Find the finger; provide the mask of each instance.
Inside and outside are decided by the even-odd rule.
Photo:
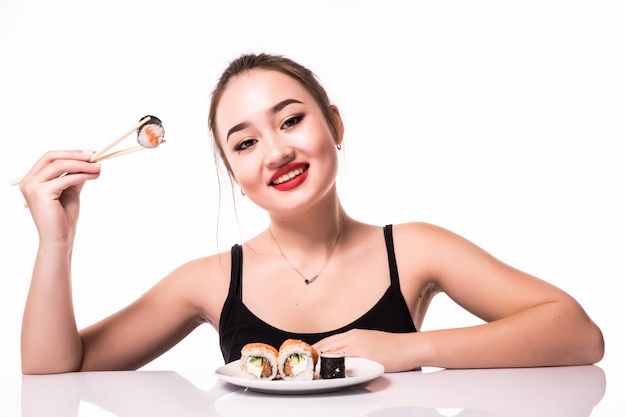
[[[88,161],[93,152],[89,150],[86,151],[74,150],[69,151],[65,150],[60,151],[48,151],[34,164],[25,177],[30,177],[36,175],[56,160],[69,160]]]
[[[334,335],[325,338],[319,341],[313,345],[319,352],[336,349],[341,350],[345,349],[347,346],[346,340],[345,333]]]
[[[64,175],[46,182],[38,183],[27,182],[25,183],[20,183],[20,187],[25,198],[27,207],[31,207],[35,204],[43,203],[44,204],[51,201],[60,199],[69,189],[73,193],[79,194],[83,187],[86,181],[97,179],[101,173],[99,169],[94,173],[77,173]],[[69,198],[62,198],[67,202]]]
[[[58,178],[50,181],[52,182],[59,193],[71,188],[79,194],[84,186],[86,181],[93,180],[99,177],[101,171],[97,170],[99,171],[92,173],[75,173],[64,175]]]
[[[43,183],[62,178],[69,175],[82,174],[87,174],[92,175],[100,172],[101,167],[100,165],[81,160],[68,159],[57,159],[45,166],[36,174],[30,174],[27,181],[21,181],[20,184],[26,184],[25,186],[30,183]],[[80,182],[77,178],[73,178],[73,183]]]

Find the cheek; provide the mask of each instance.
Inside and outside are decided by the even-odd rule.
[[[239,160],[234,159],[231,163],[231,178],[241,187],[250,189],[259,184],[260,175],[258,171],[253,168],[258,165],[249,158],[243,158]]]
[[[339,168],[339,160],[337,150],[333,142],[326,141],[319,145],[316,157],[318,160],[323,173],[323,181],[325,182],[329,181],[333,182],[336,178]]]
[[[244,171],[236,164],[231,164],[230,167],[231,167],[230,176],[234,182],[241,185],[246,182],[246,176]]]
[[[338,163],[338,152],[336,143],[333,136],[329,134],[327,137],[327,140],[324,141],[320,151],[323,152],[324,155],[332,164],[337,165]]]
[[[315,142],[316,144],[317,153],[326,155],[332,153],[336,153],[336,145],[335,138],[331,129],[324,123],[319,123],[309,132],[307,136],[309,141],[311,137],[312,138],[316,138]]]

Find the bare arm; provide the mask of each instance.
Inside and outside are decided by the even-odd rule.
[[[427,364],[452,368],[576,365],[593,363],[602,359],[604,347],[602,334],[583,309],[570,295],[548,283],[503,263],[465,239],[446,230],[428,225],[413,225],[418,233],[424,232],[427,237],[429,263],[428,274],[435,278],[436,285],[462,307],[483,320],[487,324],[461,329],[442,330],[424,333],[421,342],[426,348],[421,353]]]
[[[100,166],[88,162],[89,156],[77,151],[56,151],[46,153],[20,182],[20,187],[36,225],[39,237],[39,246],[34,266],[22,324],[22,368],[25,373],[38,372],[44,373],[74,370],[79,366],[82,348],[75,323],[71,296],[71,258],[77,220],[79,212],[79,196],[85,181],[97,178],[100,173]]]
[[[227,289],[227,283],[221,286],[219,278],[209,285],[205,278],[219,269],[217,257],[194,261],[182,266],[174,271],[131,305],[117,313],[79,332],[76,325],[71,294],[71,257],[79,209],[79,195],[85,181],[97,178],[100,172],[99,166],[89,163],[89,156],[77,151],[48,152],[21,181],[20,186],[37,227],[39,235],[39,245],[25,307],[22,325],[22,372],[27,373],[56,373],[83,370],[109,370],[136,369],[162,353],[178,342],[200,323],[207,320],[217,321],[221,298]],[[214,311],[206,311],[204,305],[215,305]],[[210,291],[206,288],[197,289],[201,286],[211,285]]]
[[[176,269],[129,306],[84,329],[77,332],[70,298],[44,285],[31,284],[45,297],[33,297],[33,291],[29,294],[23,326],[23,337],[22,360],[24,373],[55,373],[75,371],[118,370],[134,370],[151,361],[174,346],[200,324],[207,321],[215,321],[216,313],[206,313],[201,306],[204,301],[221,295],[219,283],[208,288],[207,279],[216,261],[214,257],[192,261]],[[216,297],[215,312],[219,311],[220,304]],[[57,307],[50,305],[53,300]]]
[[[84,349],[80,370],[131,370],[139,368],[167,351],[181,340],[200,324],[207,321],[216,322],[216,313],[206,313],[202,307],[203,303],[222,293],[215,279],[208,283],[212,268],[216,261],[215,257],[192,261],[176,269],[129,306],[110,316],[80,331],[80,335]],[[213,303],[215,312],[220,311],[222,304],[217,301]]]
[[[207,322],[217,327],[222,309],[229,287],[229,271],[223,268],[230,263],[229,252],[198,259],[188,262],[175,269],[129,306],[79,332],[83,348],[80,371],[107,370],[134,370],[151,361],[175,345],[199,325]]]
[[[573,298],[558,288],[500,262],[470,242],[446,230],[430,225],[416,223],[394,227],[394,239],[403,292],[409,301],[424,290],[424,281],[447,294],[461,306],[487,323],[475,326],[406,334],[392,334],[360,330],[355,330],[325,339],[316,345],[317,349],[342,348],[348,355],[369,357],[383,363],[387,371],[401,371],[426,366],[454,368],[523,367],[589,364],[601,360],[604,350],[602,333]]]
[[[37,255],[23,317],[21,343],[22,369],[23,373],[53,373],[77,370],[80,365],[82,353],[82,345],[77,331],[73,308],[70,278],[70,266],[71,248],[40,245]]]

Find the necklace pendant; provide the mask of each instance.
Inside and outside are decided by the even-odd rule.
[[[319,275],[319,273],[309,279],[305,279],[304,281],[306,285],[308,285],[312,283],[316,280]]]

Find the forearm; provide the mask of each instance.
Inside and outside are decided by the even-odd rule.
[[[71,282],[71,245],[50,245],[39,247],[36,258],[32,277],[23,317],[21,341],[22,371],[26,373],[57,373],[79,370],[82,356],[82,345],[77,329],[73,308]]]
[[[589,364],[601,360],[604,349],[602,335],[597,327],[574,301],[548,303],[537,306],[506,318],[481,325],[465,328],[430,331],[417,334],[418,349],[413,350],[413,361],[423,366],[432,366],[450,368],[533,367]]]

